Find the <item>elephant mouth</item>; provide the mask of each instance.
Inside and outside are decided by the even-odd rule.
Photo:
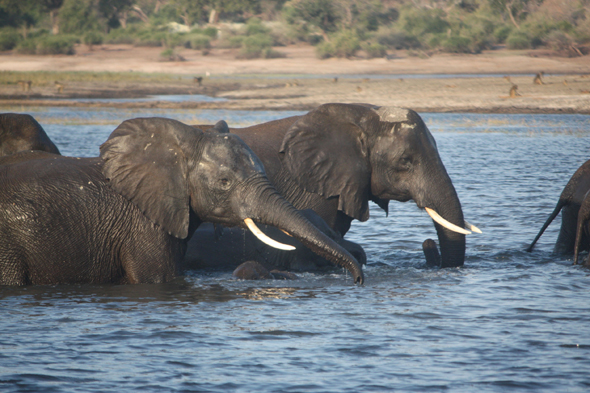
[[[482,231],[480,229],[466,221],[464,221],[465,228],[462,228],[456,225],[451,223],[438,214],[435,210],[428,207],[424,207],[426,211],[431,218],[440,225],[449,230],[458,233],[465,235],[471,234],[473,232],[480,233],[481,235]]]

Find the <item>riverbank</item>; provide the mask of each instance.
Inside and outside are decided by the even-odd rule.
[[[235,50],[213,49],[206,57],[199,51],[184,49],[178,52],[186,61],[160,61],[161,48],[138,48],[126,45],[106,45],[91,51],[81,45],[74,56],[37,56],[0,53],[0,106],[98,106],[254,110],[307,110],[326,102],[361,102],[408,107],[423,112],[542,113],[590,113],[590,56],[570,58],[556,57],[545,51],[517,51],[495,50],[476,55],[435,54],[431,56],[413,57],[402,51],[390,54],[387,59],[317,59],[311,46],[296,46],[279,48],[287,57],[275,59],[235,60]],[[109,99],[134,98],[169,94],[178,95],[203,95],[226,99],[213,101],[179,100],[110,101]],[[542,84],[533,84],[534,75],[542,71]],[[512,97],[509,91],[515,84],[516,90]]]

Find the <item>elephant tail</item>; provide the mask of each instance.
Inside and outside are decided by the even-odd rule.
[[[559,213],[563,207],[567,204],[567,200],[563,198],[560,198],[554,210],[546,221],[541,229],[533,241],[526,250],[527,252],[531,252],[534,246],[546,229],[551,223]]]

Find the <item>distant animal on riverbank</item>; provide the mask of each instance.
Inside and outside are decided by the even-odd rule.
[[[544,72],[542,71],[538,73],[537,73],[534,78],[533,83],[537,85],[543,85],[544,83],[542,79],[542,77],[544,74]]]

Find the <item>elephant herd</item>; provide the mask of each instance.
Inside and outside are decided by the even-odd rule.
[[[305,114],[243,128],[230,128],[223,120],[214,125],[188,125],[166,118],[138,118],[123,121],[100,147],[99,158],[63,157],[36,120],[29,115],[0,113],[0,285],[18,285],[71,283],[163,283],[187,270],[208,267],[235,267],[246,261],[255,261],[268,268],[301,271],[320,271],[340,266],[349,270],[355,283],[364,283],[362,266],[367,260],[362,246],[343,239],[354,220],[368,221],[370,200],[387,212],[390,199],[403,202],[411,200],[432,217],[441,253],[429,238],[423,247],[428,264],[443,267],[459,267],[465,263],[465,236],[478,228],[465,221],[458,195],[439,155],[434,138],[418,114],[412,110],[363,104],[324,104]],[[577,263],[579,250],[588,249],[590,214],[590,160],[574,174],[561,196],[557,206],[528,251],[562,208],[562,229],[554,251],[575,253]]]

